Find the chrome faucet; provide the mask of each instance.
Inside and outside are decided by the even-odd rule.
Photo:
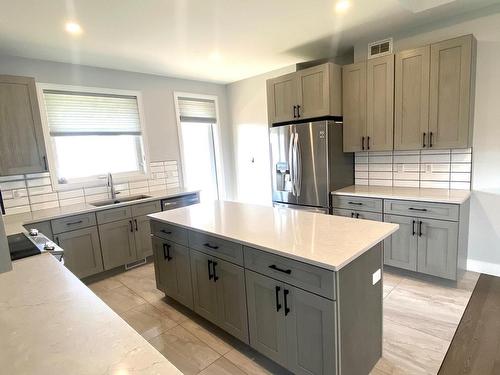
[[[116,199],[117,194],[119,194],[119,192],[116,192],[115,189],[111,172],[110,171],[107,175],[107,186],[109,187],[110,191],[111,199],[114,200]]]

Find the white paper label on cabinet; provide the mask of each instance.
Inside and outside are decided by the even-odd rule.
[[[381,277],[381,269],[378,269],[377,271],[372,274],[372,285],[374,285],[378,283],[380,281]]]

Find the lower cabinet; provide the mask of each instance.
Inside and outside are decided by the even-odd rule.
[[[153,255],[153,251],[150,233],[151,233],[150,220],[147,215],[134,218],[135,238],[136,249],[137,259],[142,259],[147,257]]]
[[[191,274],[191,269],[189,251],[187,247],[165,240],[153,237],[152,242],[152,246],[154,250],[154,259],[156,280],[158,289],[162,290],[165,294],[183,304],[193,310],[193,292],[190,274]]]
[[[385,215],[384,221],[399,224],[400,230],[384,241],[384,263],[390,265],[440,277],[451,279],[456,279],[457,271],[457,261],[458,233],[459,223],[442,220],[394,215]]]
[[[316,375],[321,374],[336,374],[335,302],[251,271],[247,270],[246,277],[250,339],[250,345],[258,351],[296,374]]]
[[[97,227],[91,227],[83,229],[62,233],[55,236],[55,240],[64,250],[64,256],[65,266],[74,274],[79,278],[83,278],[103,271],[103,265],[100,242]]]
[[[108,270],[134,261],[137,259],[136,252],[136,248],[134,230],[134,224],[132,220],[133,219],[128,219],[99,225],[99,232],[101,244],[104,269]]]
[[[193,292],[194,311],[241,340],[248,343],[248,327],[244,269],[227,261],[190,249]]]

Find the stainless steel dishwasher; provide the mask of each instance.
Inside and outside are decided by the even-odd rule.
[[[186,206],[195,204],[200,203],[199,194],[198,192],[186,195],[163,199],[161,202],[162,211],[170,210],[173,209]]]

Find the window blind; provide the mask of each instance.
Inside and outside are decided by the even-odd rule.
[[[55,136],[96,135],[141,135],[140,119],[137,101],[137,97],[91,93],[74,92],[51,90],[43,90],[44,97],[48,120],[50,135]]]
[[[181,122],[193,122],[212,123],[216,123],[216,109],[215,100],[184,97],[179,97],[178,100],[179,113]]]

